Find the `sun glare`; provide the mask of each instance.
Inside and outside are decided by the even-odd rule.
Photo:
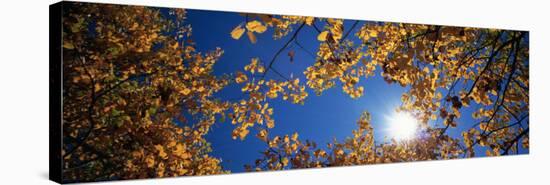
[[[417,132],[419,123],[417,119],[407,112],[395,112],[393,115],[388,118],[389,124],[389,133],[391,137],[399,141],[400,140],[408,140],[414,138]]]

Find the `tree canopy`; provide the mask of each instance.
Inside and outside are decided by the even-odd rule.
[[[235,40],[248,39],[252,45],[259,44],[257,36],[271,30],[273,42],[280,42],[283,47],[273,52],[274,58],[250,57],[250,63],[234,73],[215,75],[213,67],[224,53],[223,48],[214,48],[210,51],[198,51],[193,40],[192,26],[186,22],[186,11],[182,9],[170,9],[164,13],[158,8],[96,4],[75,3],[63,12],[63,178],[69,182],[230,173],[221,166],[221,159],[209,155],[212,149],[206,137],[213,125],[229,121],[234,127],[231,140],[259,139],[266,144],[262,156],[244,167],[248,171],[256,171],[447,159],[519,154],[519,147],[529,149],[529,34],[523,31],[364,21],[352,21],[351,27],[345,29],[343,19],[243,13],[243,22],[235,22],[234,30],[228,30],[228,36]],[[272,118],[278,111],[269,103],[278,98],[293,104],[304,104],[310,96],[323,96],[323,92],[332,88],[339,88],[353,100],[364,96],[365,87],[358,83],[378,75],[387,83],[408,88],[401,98],[402,105],[396,110],[409,113],[420,122],[419,134],[411,140],[375,141],[370,112],[358,115],[357,128],[351,132],[347,139],[319,145],[314,141],[299,139],[299,133],[276,135],[269,131],[281,123]],[[296,51],[310,54],[312,64],[303,71],[305,78],[284,75],[272,66],[284,54],[293,62]],[[314,53],[303,47],[296,39],[305,28],[315,30],[319,44]],[[477,121],[469,128],[462,130],[462,137],[454,137],[448,134],[449,129],[458,129],[461,124],[457,119],[463,116],[468,116]],[[227,101],[215,95],[227,86],[239,86],[242,96]],[[291,43],[300,46],[301,50],[283,53]],[[486,154],[476,154],[475,147],[484,148]],[[251,128],[259,131],[256,137],[249,137]],[[465,114],[467,108],[476,110],[471,114]],[[443,128],[430,123],[442,123]],[[272,79],[267,73],[276,74]]]

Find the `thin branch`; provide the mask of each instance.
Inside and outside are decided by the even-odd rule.
[[[269,70],[272,69],[273,64],[276,60],[277,58],[288,46],[297,36],[301,29],[304,27],[305,23],[304,21],[294,33],[291,37],[283,46],[283,47],[278,50],[275,54],[266,68],[265,72],[263,74],[262,79],[265,78],[266,75]],[[278,72],[275,72],[275,73],[284,78],[286,78],[286,77]]]
[[[356,20],[358,21],[355,21],[351,28],[348,30],[342,38],[341,40],[345,40],[350,33],[352,30],[353,32],[353,30],[357,25],[360,21]]]
[[[316,55],[315,55],[311,52],[305,48],[305,47],[300,44],[297,38],[294,40],[294,42],[297,46],[303,50],[310,56],[315,59],[316,57]]]
[[[501,155],[505,155],[508,154],[508,153],[510,149],[513,145],[514,143],[519,141],[519,139],[521,139],[524,135],[528,134],[529,130],[529,128],[528,128],[524,130],[518,135],[513,139],[509,141],[508,140],[508,145],[504,150]]]
[[[520,36],[509,40],[504,43],[497,48],[495,50],[496,42],[493,45],[491,54],[485,66],[476,78],[473,83],[472,86],[468,92],[466,96],[468,96],[472,93],[474,88],[476,87],[477,83],[482,75],[489,69],[493,61],[493,60],[499,52],[501,50],[506,46],[510,44],[523,37],[524,33],[523,32]],[[500,38],[500,34],[501,34],[500,32],[499,35],[494,39],[496,39]]]

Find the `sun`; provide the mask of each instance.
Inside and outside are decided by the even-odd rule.
[[[391,116],[388,117],[389,125],[389,132],[392,138],[393,138],[399,141],[404,140],[408,140],[414,138],[416,135],[418,130],[419,124],[418,120],[411,114],[407,112],[399,111],[401,112],[396,112]]]

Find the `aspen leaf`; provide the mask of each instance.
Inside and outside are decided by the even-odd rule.
[[[179,174],[183,175],[189,171],[186,169],[180,169],[179,172]]]
[[[159,156],[164,159],[167,158],[167,154],[164,150],[164,147],[161,145],[155,145],[155,147],[159,153]]]
[[[248,30],[247,35],[249,39],[252,44],[255,44],[257,41],[256,37],[253,32],[249,31]]]
[[[244,34],[245,30],[240,24],[239,26],[235,27],[231,32],[231,34],[230,32],[232,38],[236,40],[240,39],[240,37]]]
[[[298,133],[296,131],[292,136],[291,140],[293,141],[297,141],[298,137]]]
[[[268,128],[274,128],[275,125],[273,120],[268,120],[266,124]]]
[[[323,42],[326,41],[328,35],[328,31],[324,31],[320,33],[317,38],[318,40]]]
[[[243,140],[244,140],[244,139],[247,135],[249,132],[249,130],[247,129],[243,129],[245,130],[242,130],[239,134],[240,139]]]
[[[237,72],[235,80],[237,83],[242,83],[247,81],[248,79],[248,78],[245,74],[241,72]]]
[[[145,161],[147,165],[147,167],[151,168],[152,167],[154,166],[155,162],[154,157],[152,156],[148,156]]]
[[[310,26],[313,24],[314,18],[315,17],[306,17],[305,19],[305,23]]]
[[[171,44],[172,49],[177,49],[179,47],[179,43],[177,42],[175,42],[172,46]]]
[[[267,131],[264,129],[260,131],[257,135],[257,137],[261,140],[265,142],[267,141]]]
[[[176,146],[177,142],[175,141],[171,141],[168,145],[168,147],[171,147]]]
[[[63,48],[70,49],[74,49],[74,45],[70,42],[63,42]]]
[[[524,137],[522,141],[522,147],[528,149],[529,147],[529,137]]]
[[[285,135],[284,139],[283,137],[283,142],[286,143],[287,143],[291,140],[290,139],[288,135]]]
[[[287,166],[289,161],[288,158],[284,157],[286,158],[282,158],[281,163],[282,161],[283,166]]]
[[[179,92],[184,95],[189,95],[191,91],[189,88],[185,88],[179,91]]]

